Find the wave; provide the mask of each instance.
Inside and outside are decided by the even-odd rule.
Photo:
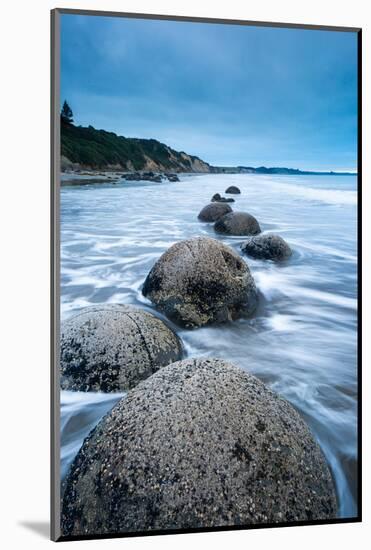
[[[274,190],[292,195],[302,199],[313,201],[317,201],[328,204],[340,206],[347,205],[357,205],[357,191],[351,190],[327,189],[308,187],[301,184],[281,183],[269,178],[269,184],[274,185]]]
[[[106,394],[89,392],[83,392],[61,391],[61,478],[64,479],[68,471],[70,465],[81,446],[85,438],[96,425],[103,416],[114,406],[119,399],[126,395],[125,393]]]
[[[196,215],[217,191],[222,193],[231,183],[241,187],[241,195],[235,196],[234,209],[250,211],[261,223],[262,230],[282,234],[294,251],[289,261],[278,264],[243,256],[250,268],[259,290],[261,299],[256,313],[249,318],[193,331],[177,328],[188,357],[222,357],[255,375],[288,400],[303,414],[325,453],[335,479],[339,500],[339,516],[352,517],[356,512],[357,482],[355,472],[357,457],[356,434],[357,383],[356,374],[356,197],[356,177],[262,176],[247,175],[224,175],[184,176],[181,183],[160,188],[156,184],[140,190],[137,185],[112,188],[92,186],[88,192],[65,187],[62,194],[61,291],[61,315],[64,320],[84,307],[102,303],[122,303],[136,305],[158,313],[141,291],[142,284],[157,258],[176,241],[200,235],[206,235],[224,242],[241,255],[240,244],[245,238],[216,235],[212,224],[200,224]],[[62,393],[62,465],[62,477],[90,430],[113,405],[119,395]]]

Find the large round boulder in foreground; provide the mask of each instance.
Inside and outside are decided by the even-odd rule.
[[[143,288],[143,295],[149,299],[172,320],[181,325],[190,328],[217,322],[225,322],[253,312],[257,304],[257,290],[252,276],[247,265],[234,250],[217,240],[203,237],[181,241],[170,247],[157,261],[146,278]]]
[[[182,358],[182,345],[175,333],[161,320],[144,310],[128,305],[101,305],[87,308],[63,323],[61,330],[61,350],[60,357],[61,379],[61,388],[65,390],[115,392],[131,388],[160,368]]]
[[[226,189],[225,193],[230,194],[239,194],[241,193],[240,189],[236,186],[230,186]]]
[[[217,220],[214,226],[215,231],[218,233],[235,236],[251,235],[255,235],[261,232],[261,230],[258,222],[252,215],[245,212],[232,212],[223,216]]]
[[[241,250],[250,256],[257,259],[261,259],[274,260],[278,261],[287,259],[292,253],[291,249],[284,239],[278,235],[272,234],[260,235],[252,237],[241,245]]]
[[[323,455],[305,423],[289,403],[272,392],[256,378],[220,359],[189,359],[165,367],[135,388],[112,409],[85,441],[73,464],[67,481],[62,510],[62,531],[64,535],[97,534],[172,529],[186,529],[330,519],[336,517],[336,500],[332,479]]]
[[[232,212],[232,208],[228,204],[220,202],[214,202],[207,205],[202,209],[198,215],[198,220],[205,222],[214,222],[226,214]]]

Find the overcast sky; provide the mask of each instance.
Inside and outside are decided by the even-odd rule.
[[[128,137],[156,138],[178,150],[183,150],[215,165],[284,166],[304,169],[355,170],[357,150],[357,33],[241,26],[217,24],[159,21],[76,15],[62,15],[61,52],[61,100],[67,99],[73,111],[76,124],[115,132]]]

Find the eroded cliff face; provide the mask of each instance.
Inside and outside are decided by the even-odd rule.
[[[102,165],[98,167],[94,165],[73,162],[65,156],[61,156],[61,171],[78,170],[94,170],[121,171],[134,172],[136,171],[131,161],[120,163]],[[209,164],[196,157],[191,156],[186,154],[182,154],[183,162],[175,158],[170,168],[171,171],[177,173],[187,172],[202,173],[210,173],[212,169]],[[156,161],[147,156],[146,155],[141,171],[165,172],[169,170],[169,166]]]
[[[212,166],[197,157],[183,152],[178,152],[167,145],[153,139],[128,138],[91,127],[76,127],[72,125],[62,125],[61,132],[61,171],[72,170],[116,170],[132,172],[137,171],[170,172],[198,172],[207,173],[212,171]]]
[[[182,152],[175,155],[173,150],[169,147],[165,147],[169,155],[169,159],[171,163],[171,171],[176,172],[184,172],[207,173],[211,172],[212,170],[210,165],[199,158]],[[169,170],[169,163],[164,164],[144,154],[145,161],[142,170],[147,171],[152,171],[156,172],[167,171]],[[135,171],[132,161],[127,161],[125,167],[127,171]],[[111,168],[117,169],[117,166]]]

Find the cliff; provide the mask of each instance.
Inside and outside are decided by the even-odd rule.
[[[91,126],[85,127],[61,123],[61,171],[72,170],[115,170],[131,172],[139,171],[166,172],[227,173],[275,174],[288,175],[351,175],[347,173],[306,171],[285,167],[255,167],[243,166],[213,166],[202,160],[199,157],[176,151],[170,147],[154,139],[127,138],[104,130],[97,130]]]
[[[178,172],[211,172],[211,166],[197,157],[183,152],[178,152],[166,145],[154,139],[142,139],[119,136],[114,133],[103,130],[97,130],[91,126],[87,127],[77,126],[70,124],[61,124],[61,165],[62,171],[69,169],[85,169],[94,170],[99,169],[133,171],[142,171],[149,170],[157,172],[167,171]]]

